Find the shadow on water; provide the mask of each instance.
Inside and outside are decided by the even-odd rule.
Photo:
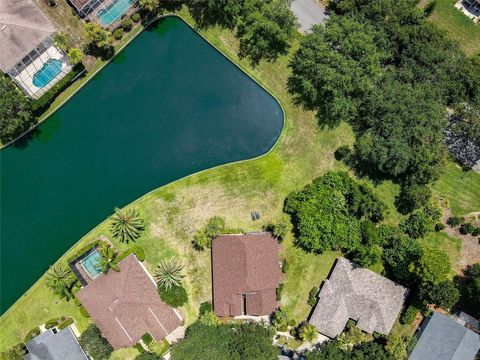
[[[11,146],[17,149],[22,150],[26,149],[31,141],[39,137],[42,133],[42,132],[38,127],[33,129],[22,137],[14,142]]]

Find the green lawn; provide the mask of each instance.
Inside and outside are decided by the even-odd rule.
[[[435,193],[438,197],[446,199],[454,215],[463,215],[480,210],[480,174],[473,171],[464,172],[459,166],[453,163],[448,163],[445,169],[442,177],[438,180],[434,186]]]
[[[452,266],[460,259],[460,254],[462,242],[460,238],[450,236],[444,232],[431,232],[425,236],[425,238],[421,239],[420,242],[434,248],[439,248],[445,251],[448,255]]]
[[[334,159],[333,153],[341,144],[353,144],[353,134],[350,128],[344,124],[333,130],[319,130],[312,112],[305,111],[293,104],[285,86],[289,71],[288,67],[289,55],[274,63],[261,63],[257,68],[251,68],[248,62],[237,58],[238,42],[231,31],[215,28],[200,31],[210,41],[275,95],[285,109],[286,123],[281,138],[273,150],[264,156],[253,160],[222,166],[192,175],[158,189],[135,201],[132,205],[139,209],[147,225],[145,233],[137,243],[145,249],[147,267],[151,272],[160,259],[176,256],[185,264],[185,281],[189,296],[189,305],[182,310],[188,323],[194,322],[200,302],[211,299],[210,252],[195,252],[190,245],[194,231],[203,226],[210,216],[219,215],[225,217],[228,227],[246,230],[259,230],[264,225],[281,217],[283,202],[287,194],[302,187],[329,170],[346,170],[345,166]],[[0,351],[20,341],[28,330],[55,316],[66,315],[72,316],[78,323],[79,329],[83,331],[88,321],[80,315],[75,305],[57,299],[44,287],[43,279],[39,281],[0,318]],[[311,309],[306,303],[311,287],[320,285],[327,275],[338,253],[326,253],[320,256],[306,253],[294,247],[291,238],[287,238],[283,245],[289,269],[286,275],[282,305],[296,322],[303,320]],[[399,187],[386,182],[374,190],[388,203],[391,210],[388,221],[394,223],[399,222],[399,217],[392,204]],[[480,193],[469,192],[464,195],[463,191],[471,186],[471,180],[456,179],[455,185],[456,197],[464,196],[473,205],[480,203]],[[102,234],[109,237],[108,222],[103,222],[81,239],[76,248],[96,239]],[[137,351],[122,350],[120,355],[115,354],[114,358],[130,359]],[[252,208],[257,210],[263,215],[259,221],[252,222],[250,215]],[[193,25],[193,21],[186,11],[181,11],[182,16]],[[121,250],[126,247],[113,242]],[[441,186],[437,193],[444,194]]]
[[[440,28],[444,30],[449,38],[458,42],[463,51],[468,55],[471,55],[480,52],[480,23],[475,24],[472,20],[454,7],[456,0],[436,0],[436,6],[431,16],[431,20]]]

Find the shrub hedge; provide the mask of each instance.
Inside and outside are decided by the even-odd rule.
[[[133,347],[141,354],[145,352],[145,350],[143,346],[139,343],[136,343]]]
[[[67,319],[63,321],[58,325],[58,329],[61,330],[65,328],[74,323],[74,320],[71,318],[67,318]]]
[[[50,320],[49,320],[45,323],[45,327],[46,329],[50,329],[58,325],[59,319],[60,318],[55,318]]]
[[[412,306],[408,306],[404,311],[401,316],[400,318],[400,322],[403,324],[412,324],[414,320],[415,320],[419,310],[416,307]]]
[[[82,306],[79,307],[80,314],[86,318],[90,318],[90,315],[86,309]]]
[[[140,14],[138,13],[134,13],[135,14],[132,14],[131,18],[134,22],[138,23],[136,22],[140,21]]]
[[[173,307],[178,307],[183,305],[188,302],[188,296],[186,291],[183,286],[174,286],[169,289],[162,287],[158,287],[158,291],[161,298],[165,303]]]
[[[32,101],[32,110],[35,116],[38,116],[42,114],[61,92],[65,90],[71,83],[73,79],[86,68],[80,63],[75,66],[72,70],[41,97]]]
[[[120,261],[124,259],[131,254],[135,254],[138,260],[142,262],[145,260],[145,254],[143,248],[137,245],[133,245],[128,249],[124,252],[119,255],[115,260],[115,263],[119,263]]]
[[[73,261],[77,258],[85,253],[95,246],[98,245],[104,241],[100,240],[97,240],[88,244],[81,248],[69,257],[67,259],[67,263],[71,263]]]
[[[206,313],[207,312],[212,312],[213,310],[212,304],[211,303],[207,301],[200,304],[199,310],[199,314],[200,316]]]
[[[39,327],[34,327],[36,328],[32,328],[29,332],[28,331],[24,338],[23,342],[26,343],[35,337],[39,335],[40,335],[41,332]]]
[[[121,23],[123,28],[126,32],[130,31],[133,25],[132,20],[131,18],[125,18]]]
[[[122,38],[123,34],[123,28],[119,27],[121,28],[117,28],[113,33],[113,37],[117,40],[120,40]]]
[[[281,296],[284,288],[284,284],[282,282],[277,289],[276,287],[276,300],[279,301],[281,300]]]
[[[148,346],[153,340],[153,338],[150,333],[148,333],[148,332],[144,334],[141,338],[144,343]]]

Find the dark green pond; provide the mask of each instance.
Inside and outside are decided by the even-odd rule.
[[[1,168],[1,259],[0,269],[1,311],[5,311],[70,247],[92,228],[112,213],[115,206],[123,206],[153,189],[197,171],[233,161],[255,157],[268,151],[279,137],[283,124],[283,113],[277,101],[200,37],[178,18],[171,17],[155,23],[134,40],[121,54],[74,97],[41,126],[32,140],[8,147],[0,152]]]

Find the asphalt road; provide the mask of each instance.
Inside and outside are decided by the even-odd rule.
[[[323,24],[328,17],[323,6],[315,0],[294,0],[291,5],[291,10],[296,16],[300,25],[300,31],[304,33],[308,33],[311,28],[314,24]]]

